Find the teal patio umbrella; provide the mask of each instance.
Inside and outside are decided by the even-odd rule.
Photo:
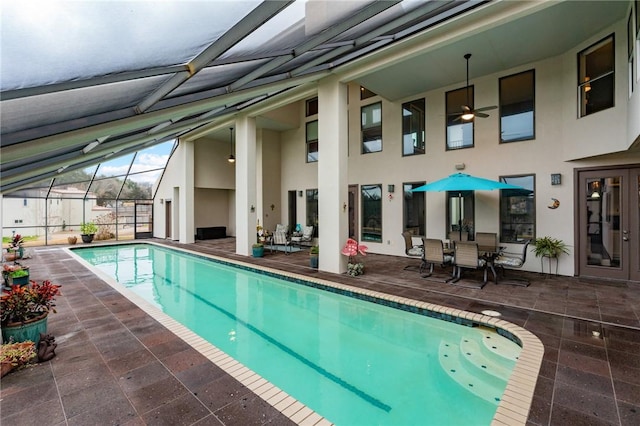
[[[523,190],[530,192],[524,188],[519,186],[474,176],[462,173],[455,173],[447,177],[421,186],[413,189],[412,192],[433,192],[454,191],[458,191],[458,207],[460,212],[462,195],[462,191],[488,190],[505,189],[516,189]],[[462,237],[462,217],[460,217],[458,225],[461,239]]]

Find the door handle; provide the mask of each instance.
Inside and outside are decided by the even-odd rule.
[[[622,240],[625,241],[629,241],[629,239],[628,234],[629,234],[628,230],[623,230],[623,236]]]

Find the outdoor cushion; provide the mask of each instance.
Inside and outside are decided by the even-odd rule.
[[[513,257],[503,256],[502,257],[498,257],[494,262],[495,265],[499,265],[513,267],[521,267],[523,264],[522,259]]]
[[[408,248],[407,254],[411,256],[422,256],[423,252],[423,251],[422,247],[416,246],[413,247],[409,249]]]

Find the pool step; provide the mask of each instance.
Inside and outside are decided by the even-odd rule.
[[[439,358],[440,364],[444,371],[464,389],[485,400],[494,404],[498,404],[515,362],[515,358],[519,352],[519,346],[513,347],[508,343],[502,343],[502,339],[491,337],[498,336],[489,332],[484,334],[481,342],[464,337],[459,342],[443,341],[439,348]]]
[[[495,331],[481,328],[479,330],[483,336],[483,344],[486,350],[490,352],[514,363],[517,361],[522,349],[519,345],[497,334]]]
[[[489,376],[497,378],[503,381],[507,381],[512,371],[520,351],[520,347],[514,343],[495,335],[485,334],[481,342],[464,338],[461,340],[459,345],[462,356],[462,360],[469,369],[482,376]]]

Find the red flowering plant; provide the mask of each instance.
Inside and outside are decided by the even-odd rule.
[[[52,284],[49,280],[45,280],[40,284],[32,280],[28,286],[19,286],[15,285],[8,291],[3,292],[0,298],[0,321],[2,326],[12,323],[23,323],[31,319],[36,318],[50,312],[56,312],[55,307],[55,297],[60,295],[60,285]]]
[[[364,273],[364,263],[360,262],[357,262],[356,258],[358,254],[365,256],[368,249],[366,245],[359,244],[356,240],[349,238],[340,253],[348,257],[347,274],[353,276],[360,275]]]
[[[19,234],[15,234],[12,238],[9,244],[9,250],[16,250],[23,246],[23,242],[24,244],[23,237]]]

